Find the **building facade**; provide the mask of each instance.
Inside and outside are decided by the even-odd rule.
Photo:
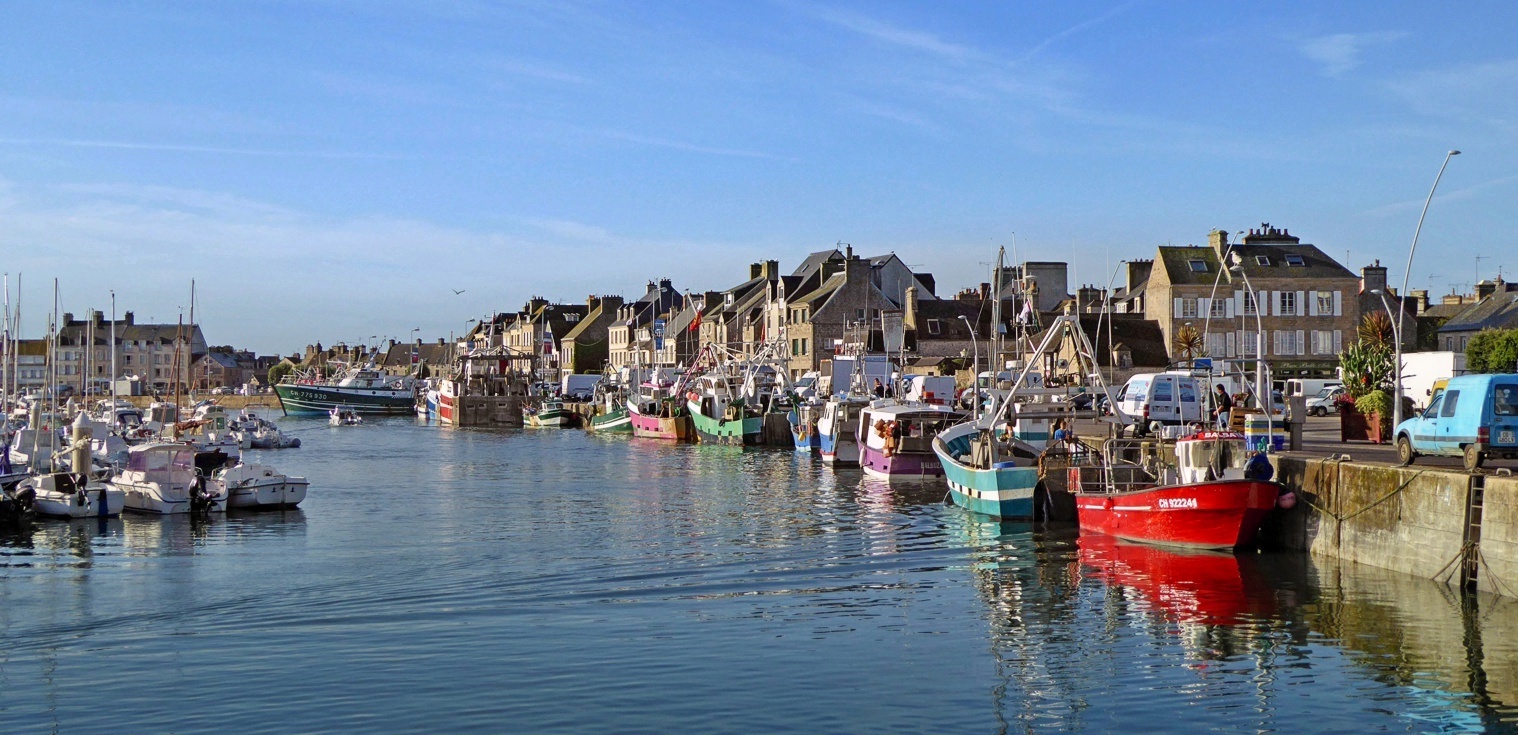
[[[1339,354],[1347,340],[1354,341],[1361,314],[1361,280],[1318,248],[1266,223],[1232,244],[1226,232],[1217,229],[1210,234],[1208,247],[1161,246],[1144,287],[1144,317],[1158,323],[1172,360],[1186,359],[1188,350],[1176,340],[1188,325],[1201,339],[1189,355],[1267,360],[1276,378],[1334,376]]]

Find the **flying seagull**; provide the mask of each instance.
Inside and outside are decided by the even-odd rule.
[[[454,295],[460,295],[465,292],[463,290],[453,290]]]

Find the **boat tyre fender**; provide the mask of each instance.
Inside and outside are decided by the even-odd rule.
[[[1112,497],[1108,496],[1103,499],[1102,508],[1109,511],[1114,507],[1114,501]]]

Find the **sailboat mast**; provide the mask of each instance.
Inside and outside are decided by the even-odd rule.
[[[110,291],[111,299],[110,357],[111,367],[111,389],[112,405],[110,415],[110,420],[114,424],[118,398],[117,387],[116,325],[116,303],[114,290]]]
[[[993,384],[1000,369],[998,359],[1002,349],[1002,327],[1001,295],[1003,287],[1002,280],[1004,265],[1005,247],[999,247],[993,275],[992,308],[992,320],[990,342],[991,354],[988,361],[993,377]]]
[[[4,276],[4,326],[3,341],[0,341],[0,411],[5,411],[8,416],[9,409],[10,389],[9,389],[12,372],[10,365],[12,351],[11,338],[11,317],[8,272]],[[0,431],[4,428],[5,419],[0,415]]]

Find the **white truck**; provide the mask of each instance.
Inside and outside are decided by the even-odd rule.
[[[1402,355],[1402,367],[1403,395],[1412,400],[1420,409],[1426,407],[1431,397],[1434,384],[1438,381],[1465,374],[1466,370],[1465,356],[1463,352],[1440,351],[1408,353]]]
[[[562,376],[559,396],[567,400],[588,401],[593,397],[595,388],[601,381],[603,376],[599,374],[567,374]]]
[[[953,404],[956,385],[954,376],[938,376],[916,375],[907,377],[906,400],[923,402],[928,404],[949,406]]]
[[[892,385],[894,367],[885,355],[870,355],[858,356],[838,355],[831,360],[831,373],[828,381],[831,394],[837,396],[845,396],[856,381],[861,390],[872,394],[877,380],[887,389]]]

